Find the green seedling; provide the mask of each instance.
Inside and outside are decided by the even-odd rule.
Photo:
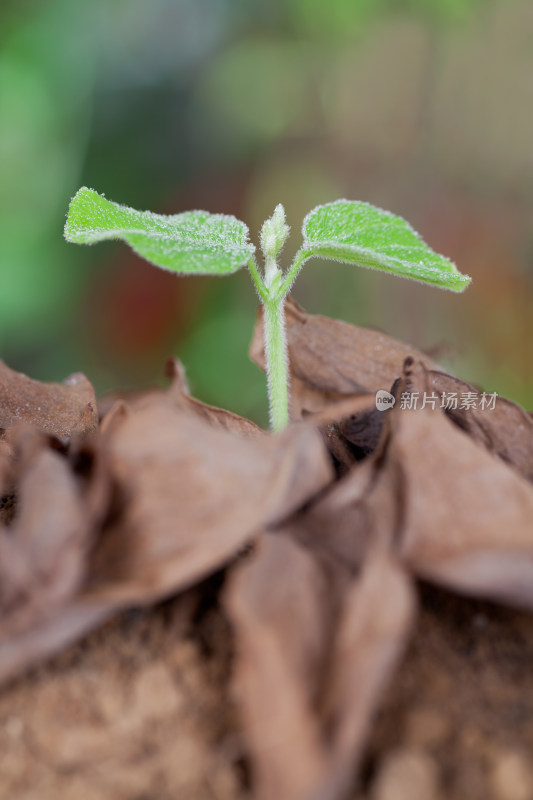
[[[283,272],[278,265],[278,257],[289,234],[283,206],[278,204],[273,215],[263,223],[260,240],[264,261],[262,274],[256,261],[247,226],[233,216],[197,211],[166,215],[138,211],[112,202],[83,186],[71,201],[65,228],[65,237],[69,242],[89,244],[108,239],[123,239],[140,255],[156,266],[184,275],[228,275],[247,265],[264,309],[265,348],[271,424],[274,430],[284,429],[289,420],[288,361],[284,319],[284,303],[293,283],[304,263],[315,256],[365,267],[374,268],[457,292],[464,291],[471,279],[460,273],[453,263],[427,246],[409,224],[400,217],[363,202],[340,200],[316,207],[305,217],[302,228],[303,242],[288,270]]]

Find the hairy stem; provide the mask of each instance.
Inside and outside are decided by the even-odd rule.
[[[260,298],[264,302],[267,295],[267,290],[259,273],[254,257],[252,255],[248,262],[248,267],[253,281]]]
[[[277,292],[273,292],[270,296],[264,299],[264,338],[271,426],[274,431],[280,430],[287,426],[289,419],[288,361],[285,331],[285,320],[284,309],[285,297]]]
[[[281,288],[282,295],[285,296],[290,291],[291,287],[305,262],[313,256],[313,252],[302,247],[295,255],[293,262],[282,283]]]

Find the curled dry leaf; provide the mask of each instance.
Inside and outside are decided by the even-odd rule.
[[[329,486],[302,509],[279,527],[278,532],[294,539],[324,560],[339,564],[352,576],[358,573],[368,553],[377,543],[389,547],[397,534],[401,510],[398,503],[401,489],[393,472],[381,473],[381,460],[374,457],[354,467],[342,478]]]
[[[149,392],[133,400],[131,407],[117,404],[102,425],[99,437],[78,437],[67,454],[56,452],[51,442],[11,426],[0,457],[2,520],[8,518],[7,491],[13,491],[17,510],[10,528],[0,530],[0,614],[3,637],[0,649],[0,680],[4,680],[26,665],[71,641],[124,605],[150,602],[188,586],[231,560],[256,532],[288,515],[331,481],[332,469],[318,432],[307,427],[270,437],[245,420],[193,401],[178,383],[167,392]],[[13,451],[25,440],[22,457],[13,458]]]
[[[54,609],[50,609],[38,619],[34,619],[30,626],[0,640],[0,686],[20,674],[29,667],[53,655],[77,640],[110,617],[116,609],[112,604],[80,598],[73,596],[70,601]]]
[[[426,369],[421,363],[408,361],[403,380],[397,383],[396,390],[410,393],[418,392],[421,398],[424,391],[429,396],[438,396],[438,406],[443,406],[447,416],[474,440],[485,446],[487,450],[513,466],[527,479],[533,481],[533,418],[518,405],[504,398],[482,392],[471,385],[443,372]]]
[[[368,461],[357,468],[353,468],[348,475],[333,484],[319,496],[315,498],[304,508],[278,528],[279,533],[290,537],[309,550],[325,559],[340,563],[353,575],[359,570],[368,548],[380,527],[379,513],[368,500],[374,478],[374,468]]]
[[[85,555],[89,542],[89,523],[84,514],[77,484],[64,458],[46,447],[36,447],[19,466],[22,474],[17,487],[17,510],[11,526],[0,528],[0,610],[2,636],[10,635],[52,611],[71,597],[80,585]]]
[[[458,428],[441,411],[393,409],[390,413],[391,432],[380,479],[403,488],[397,499],[400,523],[396,539],[396,547],[403,560],[416,574],[459,591],[485,598],[509,602],[533,609],[533,488],[523,477]]]
[[[183,366],[179,360],[174,358],[169,358],[166,365],[165,374],[173,381],[168,391],[178,408],[191,411],[198,417],[207,421],[214,427],[219,427],[237,435],[247,436],[264,435],[264,431],[251,421],[233,412],[206,404],[191,396],[188,387]]]
[[[326,446],[332,457],[338,477],[343,475],[359,460],[377,448],[382,429],[381,413],[376,411],[375,394],[360,394],[332,402],[317,411],[309,412],[304,410],[302,414],[306,423],[318,427],[321,432]]]
[[[76,373],[70,376],[62,383],[42,383],[13,370],[0,361],[0,429],[6,429],[17,423],[24,423],[63,440],[68,440],[75,434],[85,434],[95,430],[98,424],[96,399],[92,385],[82,373]]]
[[[78,483],[66,459],[48,446],[44,438],[23,428],[17,437],[11,436],[18,460],[10,459],[8,483],[16,493],[16,511],[9,524],[0,525],[0,683],[35,661],[63,646],[102,618],[102,609],[93,605],[82,608],[76,599],[84,580],[87,553],[92,541],[92,520],[84,504]]]
[[[288,800],[331,800],[344,797],[354,778],[372,720],[382,694],[407,641],[413,617],[414,599],[408,578],[381,550],[366,561],[360,579],[344,585],[336,604],[330,601],[337,588],[314,554],[281,535],[263,535],[253,556],[231,576],[225,604],[235,630],[237,653],[234,690],[240,706],[251,756],[254,798],[282,797]]]
[[[346,797],[355,780],[370,728],[386,687],[404,652],[413,625],[416,605],[414,592],[409,578],[397,563],[379,547],[368,556],[359,580],[353,583],[346,596],[331,653],[330,667],[326,679],[322,711],[329,742],[329,754],[326,773],[321,785],[309,796],[308,800],[335,800]]]
[[[285,800],[298,800],[306,796],[318,782],[325,768],[325,753],[322,746],[320,725],[314,709],[331,621],[328,612],[328,586],[317,562],[301,547],[287,538],[267,534],[261,536],[253,554],[231,577],[225,598],[225,605],[236,634],[237,662],[233,680],[233,690],[240,707],[251,757],[254,796],[261,800],[279,797]]]
[[[265,431],[251,421],[233,412],[207,404],[195,398],[190,394],[183,365],[177,358],[171,357],[166,361],[164,373],[166,377],[171,379],[171,383],[168,389],[154,388],[147,391],[115,392],[107,395],[99,401],[99,410],[101,419],[105,420],[116,405],[125,404],[133,408],[137,403],[144,404],[148,396],[170,398],[178,410],[187,411],[208,422],[214,427],[222,428],[234,434],[244,436],[265,435]]]
[[[93,588],[100,598],[104,595],[126,602],[146,602],[186,587],[225,564],[259,531],[287,516],[330,482],[332,474],[327,453],[316,430],[296,427],[277,436],[242,436],[214,426],[201,415],[178,409],[172,396],[151,394],[131,408],[124,407],[106,427],[105,444],[109,452],[113,478],[123,496],[123,511],[106,531],[95,550],[93,565]]]

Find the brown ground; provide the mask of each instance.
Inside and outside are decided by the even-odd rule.
[[[189,617],[193,600],[178,599],[148,611],[128,611],[39,668],[4,688],[0,696],[0,797],[21,800],[215,800],[243,800],[249,797],[247,763],[238,717],[227,686],[232,654],[232,635],[216,605],[209,605]],[[533,797],[533,670],[533,617],[486,603],[455,597],[443,591],[422,587],[423,600],[416,633],[383,702],[363,766],[360,792],[351,795],[358,800],[528,800]],[[202,587],[213,603],[212,582]]]
[[[492,604],[462,598],[425,586],[422,590],[423,602],[415,635],[404,660],[387,693],[370,742],[365,779],[373,788],[367,796],[375,800],[431,800],[438,798],[465,800],[531,800],[533,796],[533,673],[533,619],[530,614],[514,612]]]
[[[21,800],[103,800],[149,800],[203,799],[238,800],[247,796],[243,787],[242,747],[227,690],[230,638],[225,622],[215,608],[207,609],[184,637],[184,612],[189,615],[189,599],[169,602],[151,610],[126,612],[26,676],[5,687],[0,696],[0,797]]]

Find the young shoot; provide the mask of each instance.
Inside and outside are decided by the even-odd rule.
[[[93,190],[82,187],[71,201],[64,233],[69,242],[90,244],[107,239],[120,239],[128,243],[137,253],[156,266],[184,275],[227,275],[247,265],[264,310],[265,349],[271,425],[274,431],[282,429],[289,423],[288,358],[285,334],[284,303],[293,283],[304,263],[315,256],[365,267],[374,268],[457,292],[464,291],[471,279],[460,273],[451,261],[429,248],[407,222],[400,217],[364,202],[339,200],[316,207],[305,217],[302,228],[303,242],[289,268],[284,272],[278,264],[278,257],[289,234],[283,206],[279,204],[262,226],[260,241],[264,264],[261,270],[256,261],[247,226],[233,216],[191,210],[172,216],[139,211],[110,201]]]

